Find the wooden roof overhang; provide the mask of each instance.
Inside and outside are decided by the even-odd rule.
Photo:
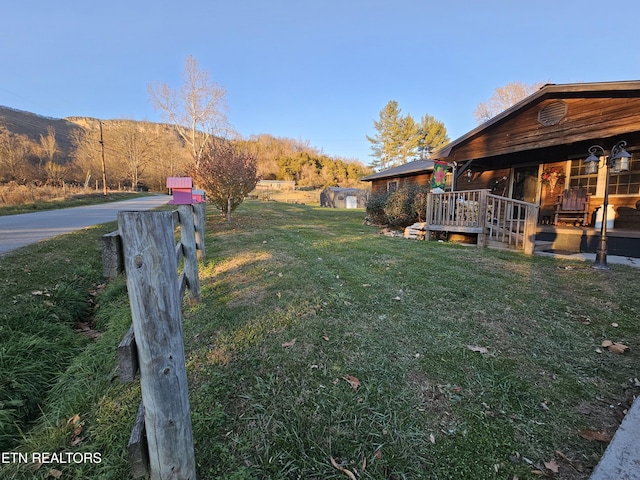
[[[433,158],[463,165],[462,169],[471,164],[488,168],[504,167],[516,164],[563,158],[567,159],[585,156],[589,146],[595,143],[603,143],[605,148],[624,137],[633,151],[635,146],[640,147],[640,81],[612,82],[554,85],[544,85],[540,90],[434,153]],[[548,106],[564,105],[566,113],[555,123],[547,124],[540,123],[540,112]]]

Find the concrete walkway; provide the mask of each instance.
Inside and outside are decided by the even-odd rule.
[[[636,399],[616,432],[611,442],[607,448],[603,456],[591,475],[590,480],[640,480],[640,403],[637,397]]]
[[[535,252],[535,256],[549,256],[553,257],[579,261],[589,261],[593,263],[595,260],[596,255],[592,253],[561,254],[559,254],[548,252]],[[640,258],[609,255],[607,255],[607,265],[617,264],[621,264],[630,266],[640,268]]]

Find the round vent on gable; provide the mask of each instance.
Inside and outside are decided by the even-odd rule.
[[[556,125],[566,116],[567,110],[567,103],[560,101],[556,101],[547,105],[539,111],[538,116],[538,121],[541,125],[545,126],[549,126]]]

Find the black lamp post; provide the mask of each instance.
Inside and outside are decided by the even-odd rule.
[[[616,173],[629,170],[629,160],[632,156],[624,149],[627,145],[627,141],[618,141],[612,148],[609,156],[606,156],[606,152],[604,148],[599,145],[594,145],[589,148],[589,157],[584,160],[586,173],[591,174],[597,173],[600,162],[600,156],[604,156],[604,162],[602,167],[606,169],[606,176],[602,216],[602,220],[599,244],[596,253],[596,258],[593,267],[599,269],[608,269],[607,260],[607,224],[608,196],[610,176],[611,169]],[[595,156],[600,151],[602,155]]]

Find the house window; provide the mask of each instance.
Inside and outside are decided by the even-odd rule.
[[[609,194],[614,195],[638,195],[640,192],[640,156],[635,152],[630,160],[629,171],[617,173],[611,171],[609,185]],[[596,190],[598,174],[586,175],[584,163],[582,159],[576,159],[571,161],[571,174],[568,188],[585,187],[589,193],[596,196]]]
[[[630,160],[629,171],[617,173],[611,172],[609,186],[609,194],[618,195],[637,195],[640,191],[640,157],[635,152]]]
[[[570,179],[568,186],[570,188],[578,188],[582,187],[586,188],[588,193],[595,195],[596,193],[597,182],[598,174],[586,174],[586,168],[582,159],[575,159],[571,161]]]
[[[395,192],[398,188],[398,182],[396,181],[388,181],[387,184],[387,191],[390,192]]]

